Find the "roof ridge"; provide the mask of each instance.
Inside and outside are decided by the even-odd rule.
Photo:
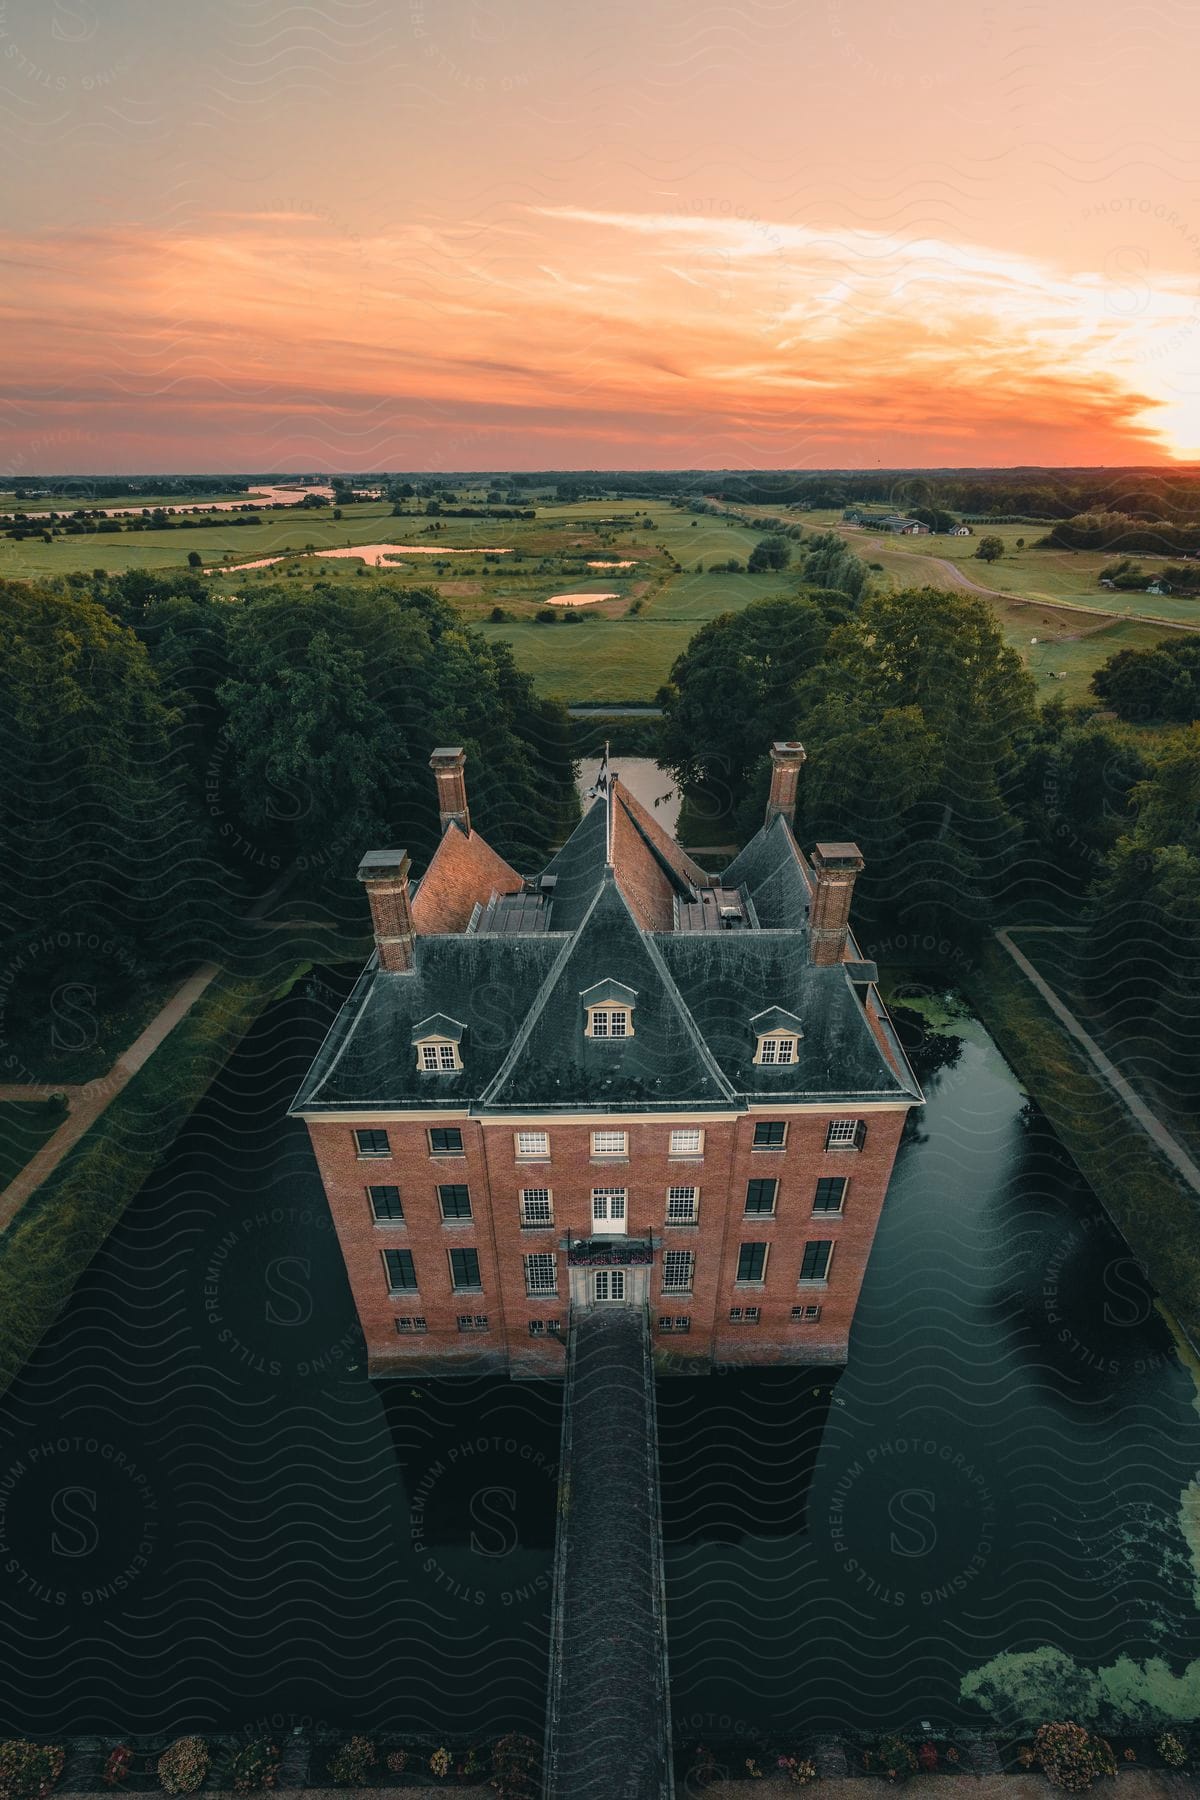
[[[643,934],[650,955],[669,993],[682,1015],[687,1030],[699,1052],[702,1060],[716,1079],[719,1089],[731,1099],[736,1098],[736,1091],[727,1079],[713,1055],[664,959],[652,934]]]
[[[628,787],[621,785],[620,798],[631,821],[654,854],[666,864],[673,879],[697,886],[708,884],[709,876],[688,854],[686,850],[658,821],[651,810]],[[679,855],[679,864],[672,860],[668,847]]]
[[[498,1091],[513,1069],[547,1003],[550,993],[565,968],[579,935],[591,917],[611,879],[611,873],[607,868],[577,928],[568,935],[545,978],[510,1047],[508,1054],[491,1080],[479,1096],[480,1103],[485,1103],[494,1091]]]
[[[611,891],[617,899],[646,954],[668,1000],[680,1016],[685,1032],[702,1066],[716,1085],[718,1093],[732,1102],[736,1100],[736,1091],[724,1074],[708,1046],[651,933],[640,925],[629,902],[611,866],[605,869],[604,876],[580,924],[567,940],[547,975],[500,1068],[478,1098],[483,1105],[498,1095],[511,1075],[589,923],[605,895]]]

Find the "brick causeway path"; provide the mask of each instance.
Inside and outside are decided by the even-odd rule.
[[[548,1716],[545,1794],[548,1800],[670,1800],[673,1794],[653,1377],[646,1310],[613,1304],[573,1312],[566,1383]]]
[[[207,962],[186,979],[134,1041],[115,1061],[107,1073],[86,1084],[41,1083],[22,1085],[0,1085],[0,1100],[41,1101],[58,1092],[67,1096],[69,1115],[0,1195],[0,1233],[6,1231],[27,1201],[95,1122],[202,995],[221,970],[218,964]],[[252,905],[245,918],[250,922],[265,925],[264,914],[286,888],[293,872],[289,869]]]
[[[39,1099],[57,1091],[69,1095],[70,1104],[68,1116],[0,1195],[0,1233],[6,1230],[31,1196],[95,1122],[191,1008],[219,973],[218,964],[206,963],[181,985],[128,1049],[119,1056],[106,1074],[83,1086],[67,1087],[44,1084],[22,1088],[0,1089],[0,1098]]]

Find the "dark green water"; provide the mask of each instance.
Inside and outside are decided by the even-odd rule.
[[[347,1285],[304,1132],[283,1113],[339,997],[320,987],[274,1006],[247,1040],[153,1182],[142,1192],[0,1412],[0,1727],[6,1732],[234,1728],[258,1720],[477,1733],[539,1727],[545,1676],[560,1390],[491,1380],[368,1384]],[[961,1676],[998,1653],[1056,1643],[1086,1663],[1200,1656],[1178,1494],[1200,1463],[1200,1425],[1192,1389],[1124,1247],[977,1027],[929,1084],[930,1106],[903,1151],[868,1277],[847,1372],[766,1372],[660,1384],[673,1698],[683,1734],[724,1716],[747,1729],[977,1718],[958,1698]]]

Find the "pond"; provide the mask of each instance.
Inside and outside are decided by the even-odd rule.
[[[541,1728],[560,1414],[558,1387],[487,1380],[367,1382],[348,1288],[303,1129],[283,1114],[345,988],[317,976],[260,1020],[105,1248],[0,1411],[0,1724],[5,1734],[235,1728],[255,1721],[477,1733]],[[673,1703],[685,1738],[710,1714],[743,1719],[748,1731],[800,1721],[835,1726],[978,1718],[959,1693],[962,1677],[998,1654],[1056,1643],[1085,1663],[1200,1656],[1193,1569],[1178,1524],[1180,1494],[1200,1462],[1196,1395],[1123,1245],[980,1028],[965,1016],[928,1048],[930,1104],[903,1147],[866,1283],[848,1371],[772,1371],[660,1383]]]

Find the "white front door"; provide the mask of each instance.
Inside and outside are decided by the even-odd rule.
[[[623,1303],[626,1297],[626,1278],[624,1269],[615,1268],[596,1270],[593,1277],[593,1294],[595,1301],[610,1303],[614,1302]]]
[[[592,1190],[592,1223],[593,1235],[608,1236],[627,1234],[627,1201],[626,1190],[622,1188],[600,1188]]]

